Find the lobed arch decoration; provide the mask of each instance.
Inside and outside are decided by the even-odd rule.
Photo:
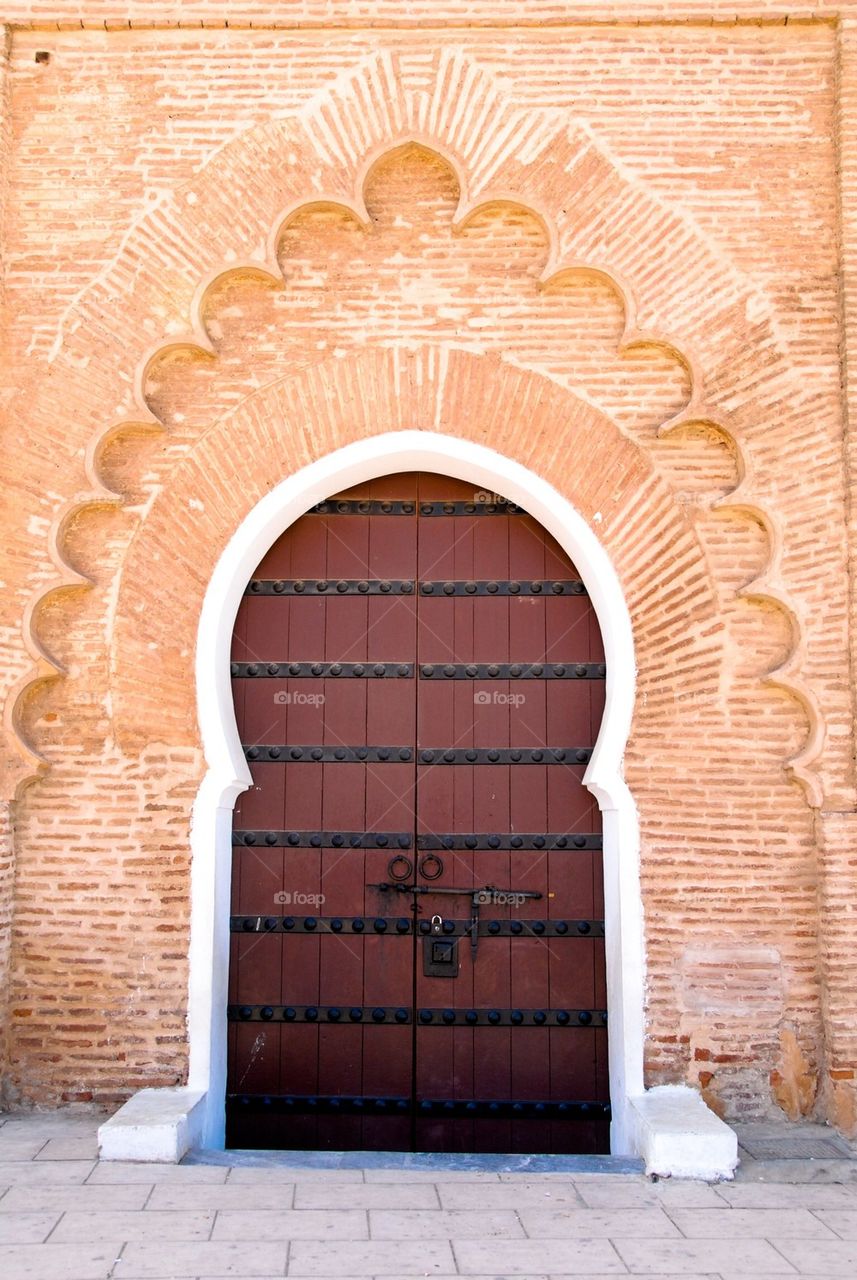
[[[770,539],[769,567],[741,593],[786,614],[794,637],[790,658],[765,678],[796,700],[809,726],[805,745],[785,766],[817,807],[822,788],[815,767],[825,741],[821,711],[802,670],[806,658],[799,621],[782,574],[782,538],[741,437],[741,426],[777,408],[780,420],[802,412],[802,406],[779,404],[776,371],[780,356],[769,304],[708,244],[687,216],[667,208],[624,172],[584,125],[571,127],[559,111],[518,108],[477,61],[450,50],[436,52],[432,85],[392,51],[375,52],[310,100],[301,112],[247,129],[213,155],[199,175],[159,200],[129,231],[118,254],[63,319],[50,354],[51,386],[28,388],[31,418],[49,423],[61,402],[90,435],[85,448],[86,487],[59,508],[48,538],[48,553],[57,575],[29,603],[23,621],[24,644],[32,662],[12,688],[4,714],[16,752],[11,783],[22,788],[46,767],[28,728],[27,705],[37,689],[64,674],[40,634],[39,617],[46,604],[75,609],[76,591],[88,581],[74,569],[67,536],[77,514],[122,503],[99,477],[99,456],[106,442],[127,430],[162,429],[144,396],[146,371],[170,347],[193,347],[216,354],[202,317],[206,292],[228,272],[252,270],[281,283],[275,250],[279,233],[297,212],[318,203],[339,205],[367,226],[363,187],[379,158],[411,142],[442,156],[456,172],[462,194],[456,220],[459,227],[488,203],[511,202],[532,212],[546,229],[550,250],[542,281],[581,266],[610,280],[625,303],[624,349],[646,341],[680,352],[691,374],[692,395],[684,410],[659,428],[662,434],[699,422],[713,422],[733,442],[743,462],[738,489],[720,503],[761,522]],[[703,370],[710,387],[741,383],[745,402],[732,410],[728,424],[703,389]],[[112,422],[103,422],[103,388],[125,385],[125,401]],[[151,320],[130,333],[125,318],[133,301],[133,310]]]

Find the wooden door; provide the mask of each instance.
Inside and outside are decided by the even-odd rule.
[[[227,1146],[274,1148],[500,1151],[606,1151],[609,1113],[599,810],[581,781],[602,717],[605,668],[597,619],[574,568],[554,540],[527,513],[459,481],[423,473],[388,477],[319,504],[275,543],[249,582],[235,626],[232,671],[237,721],[254,782],[234,811]]]

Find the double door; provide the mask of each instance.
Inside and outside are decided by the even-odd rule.
[[[557,1152],[606,1150],[609,1113],[599,810],[581,783],[602,715],[605,672],[597,619],[573,565],[539,523],[509,503],[442,476],[420,474],[388,477],[318,504],[274,544],[249,582],[235,626],[232,672],[237,722],[254,783],[235,806],[233,842],[227,1144],[233,1147]]]

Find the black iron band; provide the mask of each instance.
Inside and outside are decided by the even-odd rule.
[[[389,848],[407,849],[412,847],[412,834],[405,832],[325,831],[295,831],[233,830],[232,837],[232,846],[263,846],[276,847],[280,846],[326,848],[349,848],[362,849]]]
[[[291,763],[296,762],[347,763],[410,763],[414,757],[413,748],[401,746],[349,746],[266,744],[243,744],[243,751],[248,761]]]
[[[552,596],[573,595],[582,596],[586,594],[585,585],[580,579],[565,580],[427,580],[419,583],[419,593],[424,596],[448,597],[515,596]]]
[[[323,501],[312,507],[307,514],[334,515],[349,515],[446,516],[527,515],[526,511],[515,503],[501,501],[437,501],[417,503],[413,501],[393,500],[343,500]]]
[[[533,764],[551,765],[555,764],[578,765],[588,763],[593,749],[588,747],[542,748],[453,748],[436,747],[421,749],[418,755],[418,763],[440,765]]]
[[[421,1099],[413,1103],[408,1097],[352,1097],[321,1095],[258,1095],[227,1094],[229,1108],[252,1113],[302,1115],[409,1115],[413,1109],[418,1118],[443,1119],[539,1119],[581,1121],[607,1121],[611,1115],[610,1102],[584,1101]]]
[[[604,1028],[607,1024],[606,1010],[550,1009],[481,1009],[419,1008],[415,1011],[407,1007],[253,1004],[231,1004],[226,1008],[229,1022],[262,1022],[317,1023],[340,1025],[363,1023],[367,1025],[390,1023],[405,1025],[415,1021],[422,1026],[565,1028]]]
[[[264,596],[277,595],[293,596],[352,595],[412,595],[416,586],[413,580],[379,580],[325,579],[321,580],[251,579],[243,594]]]
[[[230,917],[230,932],[252,934],[289,932],[300,933],[360,935],[366,933],[409,935],[413,933],[413,923],[410,917],[382,917],[235,915]],[[481,937],[567,938],[571,939],[604,937],[604,920],[547,920],[513,919],[490,920],[479,919],[477,933]],[[444,917],[439,935],[449,937],[471,936],[472,919],[451,919]],[[482,907],[517,905],[516,894],[497,889]],[[428,919],[419,919],[418,932],[422,935],[432,934],[432,925]]]
[[[549,851],[562,850],[577,851],[602,849],[602,833],[433,833],[417,835],[417,849],[424,850],[542,850]]]
[[[247,663],[237,662],[231,664],[231,674],[233,678],[276,678],[283,679],[302,678],[411,678],[415,669],[411,664],[394,662],[363,663],[337,662],[260,662]]]
[[[495,680],[505,680],[604,679],[606,675],[606,665],[599,663],[470,663],[422,664],[419,669],[420,679]]]

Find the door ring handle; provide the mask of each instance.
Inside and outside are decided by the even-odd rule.
[[[419,872],[426,880],[435,880],[441,876],[444,870],[444,865],[442,859],[437,855],[433,853],[428,853],[419,863]]]
[[[391,859],[388,865],[388,874],[393,881],[400,882],[407,880],[413,874],[413,864],[410,859],[402,854],[398,854]],[[401,869],[396,870],[397,867]]]

